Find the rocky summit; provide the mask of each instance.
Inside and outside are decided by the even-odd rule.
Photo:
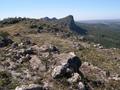
[[[68,16],[60,19],[52,18],[47,17],[39,19],[21,18],[10,18],[0,21],[0,90],[120,90],[120,48],[106,48],[101,44],[92,42],[85,39],[84,37],[87,33],[87,31],[76,25],[73,15]]]

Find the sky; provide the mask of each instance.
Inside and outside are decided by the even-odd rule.
[[[108,19],[120,19],[120,0],[0,0],[0,19],[6,18],[9,17],[22,17],[39,18],[45,17],[47,16],[52,18],[53,17],[61,18],[66,16],[69,15],[73,15],[76,21],[77,20],[91,20]]]

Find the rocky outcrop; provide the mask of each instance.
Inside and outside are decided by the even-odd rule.
[[[70,53],[71,57],[68,59],[66,63],[63,63],[62,61],[61,65],[55,67],[52,73],[53,78],[67,77],[67,78],[72,76],[74,72],[75,73],[79,73],[79,69],[81,65],[81,61],[74,53]]]
[[[54,68],[52,72],[52,75],[53,79],[59,80],[60,78],[60,80],[64,78],[69,85],[70,83],[71,87],[73,84],[76,84],[76,87],[80,90],[84,90],[85,88],[84,82],[79,83],[81,82],[79,81],[81,81],[83,77],[82,78],[79,70],[79,69],[82,63],[79,57],[78,57],[73,53],[75,52],[72,52],[68,54],[67,60],[64,60],[67,62],[63,62],[59,63],[59,65]]]
[[[104,87],[106,80],[107,82],[106,76],[107,78],[106,73],[106,72],[99,68],[87,62],[81,63],[81,61],[74,53],[70,53],[71,56],[68,58],[66,62],[61,62],[61,65],[59,62],[59,65],[54,68],[52,74],[53,79],[59,80],[60,78],[60,80],[66,78],[66,82],[67,82],[71,85],[75,84],[78,89],[79,90],[91,90],[95,87]]]
[[[74,19],[72,15],[68,15],[70,16],[67,16],[61,19],[59,19],[59,23],[61,23],[61,26],[63,24],[69,27],[72,27],[70,26],[75,24]]]
[[[46,21],[53,21],[58,20],[54,17],[52,18],[46,17],[42,18],[39,20]]]
[[[50,23],[50,26],[52,23],[53,27],[47,28],[49,29],[45,31],[50,32],[62,35],[65,37],[66,37],[74,33],[81,34],[82,35],[86,34],[87,30],[83,29],[76,25],[75,20],[74,22],[74,17],[71,15],[69,15],[63,18],[58,19],[54,18],[51,19],[47,17],[40,19],[41,21],[45,22]]]
[[[58,23],[64,27],[66,27],[70,30],[76,33],[83,35],[87,33],[87,30],[81,28],[75,24],[74,17],[71,15],[70,15],[66,17],[58,20]]]

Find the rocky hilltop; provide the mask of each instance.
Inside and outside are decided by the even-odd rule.
[[[51,19],[47,17],[40,19],[18,18],[12,18],[6,19],[0,22],[0,90],[119,90],[120,80],[120,50],[116,48],[112,48],[108,49],[104,48],[102,45],[91,42],[84,40],[84,37],[79,34],[85,34],[87,32],[76,25],[72,15],[71,15],[64,18],[60,19],[53,18]]]
[[[69,34],[74,32],[75,33],[84,35],[82,34],[86,34],[87,31],[83,29],[82,29],[76,25],[74,19],[72,15],[68,15],[70,16],[67,16],[63,18],[59,19],[46,17],[44,18],[38,19],[22,18],[18,17],[20,18],[11,18],[5,19],[1,21],[0,22],[0,26],[8,25],[13,24],[20,23],[27,24],[31,25],[32,30],[34,27],[34,29],[36,28],[40,30],[45,32],[46,30],[53,33],[54,32],[58,32],[64,34]]]

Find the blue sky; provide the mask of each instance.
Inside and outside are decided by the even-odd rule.
[[[73,15],[76,21],[77,20],[86,20],[103,19],[120,19],[120,0],[0,0],[0,18],[13,17],[17,16],[26,17],[39,18],[47,16],[50,17],[55,17],[60,18],[69,15]]]

